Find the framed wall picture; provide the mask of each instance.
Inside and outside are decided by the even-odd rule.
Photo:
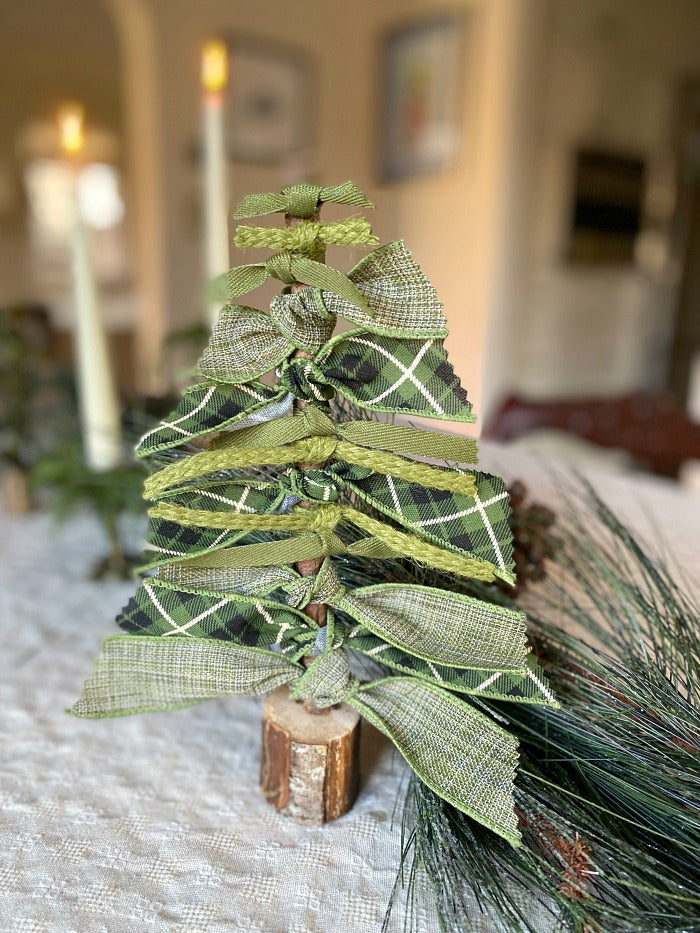
[[[621,153],[592,147],[582,147],[573,154],[572,172],[573,176],[570,230],[567,257],[571,263],[633,263],[635,256],[635,245],[642,228],[644,199],[646,180],[646,164],[642,155]]]
[[[231,42],[227,129],[227,146],[230,157],[242,161],[257,163],[269,163],[278,162],[293,153],[309,147],[308,134],[311,125],[310,102],[311,81],[309,60],[304,53],[281,46],[254,41]]]
[[[381,76],[382,94],[379,121],[380,171],[381,180],[397,180],[441,170],[453,159],[457,151],[462,111],[465,67],[465,17],[446,15],[389,33],[381,45]]]

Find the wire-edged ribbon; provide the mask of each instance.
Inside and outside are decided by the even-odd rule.
[[[466,438],[403,426],[368,421],[335,423],[316,407],[310,405],[291,417],[280,417],[221,435],[211,444],[211,453],[196,461],[194,473],[222,465],[251,464],[260,454],[253,451],[287,445],[287,450],[272,452],[272,459],[285,462],[290,455],[289,444],[318,436],[331,438],[348,443],[344,449],[355,450],[366,463],[373,450],[397,451],[464,463],[475,462],[477,442]],[[249,475],[235,477],[228,470],[225,480],[215,478],[205,484],[189,485],[186,494],[186,504],[199,510],[220,511],[249,514],[269,514],[293,502],[292,484],[305,481],[298,471],[282,476],[280,487]],[[252,544],[246,540],[252,529],[224,529],[208,524],[211,516],[204,514],[201,525],[181,524],[174,516],[151,516],[147,533],[148,555],[143,559],[146,567],[151,568],[161,563],[195,557],[208,549],[222,549],[237,544],[244,548]],[[305,539],[309,557],[343,553],[351,546],[355,554],[391,556],[395,554],[390,545],[372,537],[347,545],[330,532],[323,535],[309,529]],[[148,491],[193,475],[190,456],[167,468],[168,473],[155,473]],[[168,430],[181,441],[186,419],[178,418],[175,428],[161,428],[145,438],[141,450],[142,455],[152,452],[147,444],[162,441]],[[417,470],[413,477],[424,476],[425,465],[391,457],[382,461],[403,470]],[[448,482],[451,487],[467,492],[472,481],[458,475]],[[269,560],[305,559],[274,552]],[[269,411],[275,403],[259,402],[262,406],[254,417]],[[265,556],[254,550],[250,560],[266,563]],[[313,454],[313,447],[295,450],[295,456]],[[275,532],[267,532],[268,546],[274,547]],[[384,488],[384,498],[392,498],[390,489]],[[445,472],[435,471],[436,477],[444,478]],[[184,517],[191,519],[193,513],[187,512]],[[231,407],[225,412],[231,416]]]
[[[174,447],[213,431],[241,426],[241,422],[257,412],[260,421],[277,416],[274,412],[290,405],[292,398],[324,403],[337,392],[362,409],[471,423],[476,420],[440,340],[404,340],[351,331],[339,335],[324,345],[313,359],[294,358],[285,360],[280,368],[278,385],[272,388],[256,381],[241,385],[227,383],[231,371],[226,360],[209,375],[209,381],[192,387],[184,393],[178,407],[142,438],[136,451],[140,457]]]
[[[298,218],[311,218],[323,203],[333,203],[343,205],[372,208],[373,204],[353,182],[349,180],[338,185],[325,187],[309,183],[298,183],[285,187],[278,193],[251,194],[241,201],[234,215],[238,219],[268,215],[272,213],[283,212]]]
[[[242,427],[253,414],[260,421],[279,416],[279,407],[292,404],[288,393],[305,400],[325,400],[337,392],[366,410],[468,422],[475,421],[470,405],[441,343],[446,331],[442,307],[433,288],[400,240],[373,251],[349,273],[349,278],[366,299],[369,314],[336,293],[312,287],[273,298],[269,313],[241,306],[225,307],[198,368],[207,381],[186,389],[176,409],[142,438],[137,451],[140,457],[180,445],[212,431]],[[363,331],[343,334],[331,341],[337,315],[361,326]],[[256,377],[281,365],[281,380],[274,388],[255,381]],[[309,360],[290,360],[297,350],[311,356]]]
[[[292,293],[279,295],[272,300],[269,314],[245,306],[231,305],[224,307],[213,333],[211,343],[200,363],[200,371],[207,376],[211,363],[217,363],[221,352],[228,358],[228,381],[240,382],[253,378],[275,367],[296,349],[315,354],[332,335],[337,317],[342,317],[375,334],[405,338],[443,338],[447,333],[441,304],[433,287],[402,241],[396,241],[373,251],[359,262],[345,277],[362,298],[359,304],[329,283],[321,287],[301,289]],[[239,267],[243,270],[257,269],[256,277],[265,264]],[[287,237],[289,231],[270,231]]]
[[[243,488],[233,511],[218,512],[215,502],[219,492],[212,498],[203,497],[200,509],[162,501],[149,511],[148,549],[155,557],[141,569],[147,570],[165,563],[182,560],[195,560],[209,552],[224,566],[236,567],[247,566],[267,567],[273,564],[344,554],[370,558],[406,558],[424,566],[465,577],[489,582],[500,578],[512,586],[514,574],[483,558],[449,550],[397,529],[352,507],[333,503],[320,505],[313,510],[298,508],[287,514],[262,514],[240,513],[241,504],[254,500],[257,490],[251,485]]]
[[[170,637],[183,635],[235,641],[257,647],[277,646],[295,661],[313,648],[319,630],[301,610],[310,601],[323,603],[337,612],[325,630],[330,646],[345,645],[397,669],[405,669],[409,657],[419,667],[411,672],[455,691],[504,699],[515,699],[514,683],[499,683],[493,672],[531,681],[525,633],[525,614],[464,595],[418,585],[385,583],[346,590],[328,558],[316,577],[304,578],[290,567],[226,568],[201,562],[196,566],[178,564],[162,567],[157,576],[145,579],[116,621],[131,634]],[[516,699],[525,702],[549,702],[553,699],[543,682],[533,694],[532,688],[521,689]],[[358,638],[373,637],[373,646],[366,649]],[[475,677],[465,678],[465,671],[477,672]]]
[[[269,568],[264,575],[252,567],[223,573],[212,568],[170,567],[166,575],[176,582],[181,571],[188,575],[190,585],[156,578],[145,581],[118,620],[131,635],[106,639],[95,669],[73,711],[78,716],[99,717],[175,708],[226,695],[261,693],[287,682],[294,698],[312,697],[321,706],[347,701],[389,737],[421,778],[439,794],[516,845],[519,839],[511,795],[518,744],[506,731],[453,693],[556,705],[553,696],[526,654],[524,615],[465,596],[419,586],[384,584],[346,591],[328,561],[317,578],[302,578],[290,568]],[[418,667],[410,674],[361,683],[350,672],[344,646],[362,651],[359,634],[372,637],[382,649],[363,652],[400,670],[400,657],[413,658]],[[328,633],[323,653],[306,670],[298,660],[318,638],[319,628],[298,608],[270,598],[276,594],[302,607],[310,599],[328,603]],[[509,694],[496,686],[505,678]]]

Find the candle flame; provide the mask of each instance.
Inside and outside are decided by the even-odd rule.
[[[85,144],[84,129],[84,108],[77,102],[68,102],[59,109],[58,116],[58,123],[60,134],[60,142],[62,151],[70,156],[81,152]]]
[[[221,40],[215,39],[207,42],[204,47],[202,55],[202,63],[201,78],[203,88],[208,91],[217,92],[224,89],[228,80],[228,50],[226,44]]]

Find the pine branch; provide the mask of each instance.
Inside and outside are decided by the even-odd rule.
[[[590,487],[584,487],[585,501],[560,530],[561,547],[555,562],[567,575],[561,583],[549,576],[546,586],[526,601],[539,656],[563,707],[559,711],[494,702],[484,702],[521,740],[522,755],[516,797],[525,846],[516,851],[448,805],[413,777],[405,798],[403,868],[410,864],[409,889],[421,874],[428,880],[441,926],[447,930],[483,929],[476,917],[483,911],[497,929],[523,931],[551,929],[617,931],[684,931],[700,929],[700,718],[698,708],[700,637],[697,606],[678,589],[667,566],[647,552]],[[583,631],[579,637],[563,632],[553,620],[562,615]],[[396,561],[389,572],[400,580],[414,573]],[[423,583],[440,586],[446,582],[428,571],[421,574]],[[400,879],[386,918],[400,901]],[[492,592],[502,602],[505,594]]]

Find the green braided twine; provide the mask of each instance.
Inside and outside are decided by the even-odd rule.
[[[284,229],[239,225],[233,241],[240,248],[256,247],[314,254],[321,246],[336,245],[361,246],[378,245],[379,238],[372,234],[369,222],[362,218],[351,218],[340,222],[326,223],[310,221]]]

